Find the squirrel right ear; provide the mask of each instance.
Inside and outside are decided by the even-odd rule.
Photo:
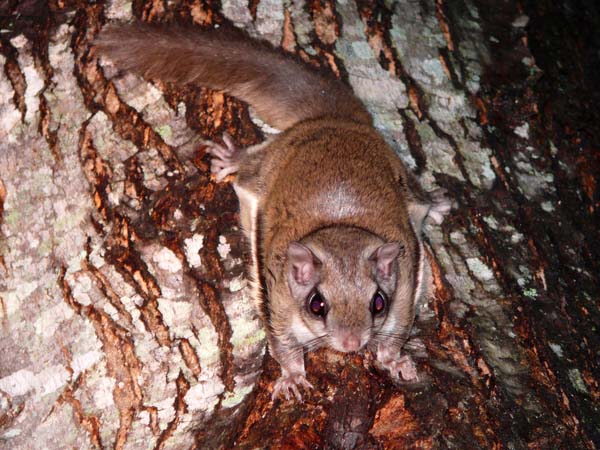
[[[306,297],[315,286],[319,280],[319,271],[321,264],[319,260],[309,248],[297,242],[293,242],[288,246],[287,257],[288,261],[287,276],[288,286],[293,297],[297,299]]]
[[[311,286],[316,284],[317,273],[317,269],[320,264],[320,262],[309,248],[297,242],[293,242],[289,245],[287,255],[288,257],[289,279],[295,283],[302,286]]]

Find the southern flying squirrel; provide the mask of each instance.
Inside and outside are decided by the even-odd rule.
[[[134,24],[107,27],[96,42],[98,49],[120,68],[132,71],[145,77],[180,84],[194,83],[223,91],[249,103],[263,120],[284,132],[248,149],[237,149],[227,134],[223,145],[211,144],[212,168],[218,181],[235,172],[234,187],[240,202],[240,222],[252,247],[254,278],[263,280],[265,295],[259,299],[268,334],[270,353],[281,365],[282,372],[272,395],[301,398],[300,387],[311,387],[306,379],[303,352],[326,345],[341,352],[354,352],[366,348],[374,352],[380,364],[393,375],[415,380],[416,370],[410,356],[400,353],[413,325],[416,304],[424,289],[427,267],[421,237],[421,227],[427,216],[439,224],[451,207],[442,190],[426,194],[373,126],[370,115],[348,86],[336,79],[321,73],[271,47],[232,31],[153,26]]]

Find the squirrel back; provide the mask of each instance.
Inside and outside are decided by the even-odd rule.
[[[283,54],[266,43],[250,39],[241,32],[233,29],[205,30],[189,27],[162,26],[135,23],[106,27],[95,42],[100,52],[121,68],[138,74],[150,79],[156,79],[181,85],[195,83],[225,92],[250,104],[261,118],[274,127],[284,130],[301,121],[328,116],[369,124],[371,119],[361,102],[355,97],[350,88],[337,79],[306,66],[290,55]]]

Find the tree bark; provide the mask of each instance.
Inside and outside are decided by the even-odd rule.
[[[0,327],[0,449],[79,449],[329,448],[592,449],[600,445],[599,192],[599,149],[600,12],[594,2],[456,0],[389,1],[269,0],[170,3],[157,0],[113,3],[11,1],[0,4]],[[422,303],[408,350],[417,362],[419,382],[397,383],[373,367],[371,354],[341,355],[324,349],[307,355],[308,380],[315,386],[302,403],[270,400],[279,367],[269,356],[245,270],[249,252],[237,224],[237,201],[229,183],[214,183],[202,139],[218,139],[226,130],[242,147],[260,142],[265,128],[240,101],[200,86],[175,87],[140,79],[100,61],[91,42],[105,23],[129,19],[211,26],[228,22],[332,72],[350,84],[372,114],[375,126],[427,188],[446,187],[456,207],[442,226],[426,226],[427,249],[434,277],[429,298]]]

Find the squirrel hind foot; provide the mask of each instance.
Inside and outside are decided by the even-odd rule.
[[[210,141],[204,143],[208,146],[208,152],[212,155],[211,166],[211,172],[215,175],[217,182],[221,182],[227,176],[238,172],[240,165],[241,157],[244,150],[235,146],[231,137],[227,133],[223,133],[223,145]]]

